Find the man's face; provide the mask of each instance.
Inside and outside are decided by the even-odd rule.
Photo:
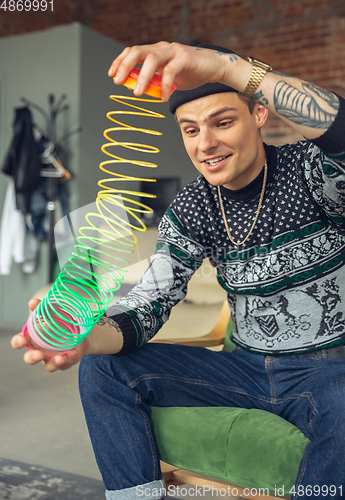
[[[207,96],[191,101],[178,107],[176,111],[176,119],[179,124],[186,150],[197,170],[213,185],[222,185],[232,190],[241,189],[255,179],[260,172],[265,162],[265,152],[259,130],[266,120],[267,116],[267,111],[262,105],[256,104],[252,114],[244,101],[240,99],[236,92],[227,92]]]

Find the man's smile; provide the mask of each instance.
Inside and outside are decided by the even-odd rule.
[[[226,158],[227,158],[231,155],[226,155],[228,156],[219,156],[211,159],[205,160],[203,160],[211,166],[215,166],[216,165]]]

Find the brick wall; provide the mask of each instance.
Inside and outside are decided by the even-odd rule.
[[[252,55],[270,63],[276,70],[294,75],[335,91],[345,96],[345,0],[137,0],[54,0],[54,11],[49,9],[45,12],[20,12],[0,11],[0,37],[43,29],[56,25],[78,21],[126,45],[155,42],[160,40],[177,41],[188,43],[204,42],[226,46],[244,56]],[[299,138],[292,129],[276,118],[271,117],[263,132],[266,141],[277,144],[294,141]]]

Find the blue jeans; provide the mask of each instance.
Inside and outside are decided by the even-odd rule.
[[[88,427],[97,462],[107,490],[106,495],[108,500],[128,500],[142,497],[146,500],[160,499],[162,485],[159,461],[159,455],[150,418],[150,406],[187,406],[191,407],[214,406],[224,406],[262,409],[275,413],[298,427],[310,440],[305,449],[296,484],[296,491],[302,492],[307,486],[324,485],[336,487],[336,494],[329,497],[340,500],[342,486],[345,494],[345,470],[344,461],[345,439],[345,359],[325,359],[260,356],[239,349],[232,352],[214,352],[203,348],[153,343],[124,354],[112,355],[88,356],[82,360],[80,368],[80,392]],[[321,493],[314,496],[306,495],[292,496],[299,499],[322,499]]]

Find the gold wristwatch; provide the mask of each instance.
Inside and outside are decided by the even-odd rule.
[[[242,93],[242,95],[248,98],[252,98],[261,82],[268,71],[272,71],[272,67],[260,61],[256,60],[251,57],[248,57],[248,61],[252,63],[253,67],[251,75],[247,85],[245,89]]]

